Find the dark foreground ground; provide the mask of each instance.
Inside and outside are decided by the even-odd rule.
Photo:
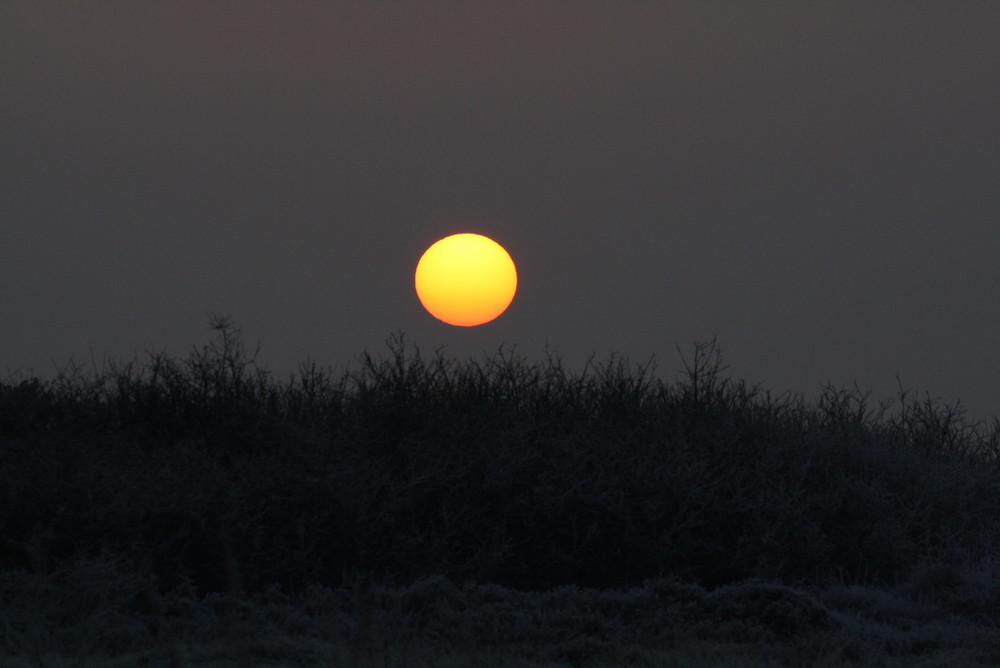
[[[723,378],[715,344],[698,344],[679,384],[657,380],[650,365],[635,367],[615,358],[573,377],[555,359],[531,366],[509,353],[463,364],[409,350],[397,336],[386,358],[362,354],[359,368],[338,374],[309,365],[283,383],[257,367],[228,321],[218,320],[218,339],[178,362],[162,355],[89,373],[70,365],[52,382],[13,378],[0,384],[0,666],[777,666],[1000,666],[1000,424],[968,424],[961,410],[901,390],[896,413],[857,390],[827,389],[815,405]]]
[[[1,666],[18,667],[188,666],[195,667],[447,667],[548,668],[582,666],[802,666],[923,666],[929,668],[1000,665],[1000,635],[993,619],[962,609],[981,598],[984,583],[969,579],[942,587],[954,573],[928,571],[912,585],[894,590],[838,585],[816,593],[764,582],[743,582],[708,592],[696,585],[661,579],[627,590],[591,590],[567,586],[544,592],[520,592],[491,585],[459,587],[443,577],[427,577],[407,587],[357,591],[316,588],[293,598],[274,590],[248,599],[214,595],[199,599],[183,590],[159,597],[151,609],[140,609],[134,598],[141,583],[94,562],[54,578],[5,578]],[[939,592],[936,600],[927,600],[931,591]]]

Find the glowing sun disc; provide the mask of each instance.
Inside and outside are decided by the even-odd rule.
[[[450,325],[471,327],[492,321],[505,311],[513,299],[517,285],[516,267],[507,251],[493,240],[479,234],[463,233],[449,236],[438,241],[425,250],[417,265],[415,275],[415,286],[418,297],[425,309],[436,318]]]

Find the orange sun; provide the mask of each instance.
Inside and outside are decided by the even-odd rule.
[[[446,237],[436,242],[425,251],[417,265],[415,275],[415,286],[418,297],[427,311],[436,318],[451,325],[471,327],[492,321],[505,311],[513,299],[517,285],[517,276],[514,263],[504,248],[489,238],[477,234],[463,233]]]

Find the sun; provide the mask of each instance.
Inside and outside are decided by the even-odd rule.
[[[424,252],[417,265],[415,275],[415,286],[418,297],[425,309],[434,317],[450,325],[470,327],[490,322],[503,313],[512,301],[517,287],[517,275],[514,263],[507,251],[495,241],[478,234],[462,233],[446,237],[433,244]]]

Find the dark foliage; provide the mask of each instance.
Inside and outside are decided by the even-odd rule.
[[[258,367],[227,318],[212,321],[218,338],[179,362],[162,354],[90,375],[72,366],[53,380],[0,384],[0,570],[50,571],[68,560],[103,554],[121,558],[165,588],[190,580],[201,591],[261,591],[273,582],[297,591],[314,582],[333,586],[362,580],[401,584],[429,574],[529,589],[569,583],[600,588],[636,585],[649,578],[675,576],[712,588],[755,578],[790,584],[842,582],[893,584],[907,580],[918,563],[975,563],[1000,548],[1000,468],[996,467],[1000,425],[968,424],[960,410],[900,391],[900,411],[892,416],[861,392],[828,388],[814,406],[724,378],[715,342],[696,345],[683,380],[673,386],[656,379],[652,364],[636,367],[616,357],[576,375],[565,372],[557,356],[532,366],[503,348],[490,358],[461,363],[409,349],[400,333],[388,341],[389,357],[361,354],[358,368],[338,374],[307,363],[283,384]]]

